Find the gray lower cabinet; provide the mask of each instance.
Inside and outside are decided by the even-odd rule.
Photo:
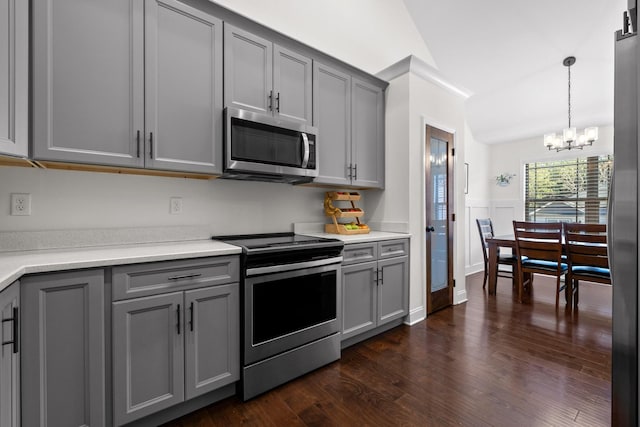
[[[0,292],[0,316],[1,320],[0,329],[0,380],[0,427],[20,427],[20,358],[19,347],[20,343],[19,320],[19,283],[17,282]]]
[[[342,341],[354,342],[354,338],[403,318],[408,314],[408,261],[408,239],[403,239],[387,241],[345,245],[342,272],[343,296],[343,314]]]
[[[384,94],[383,89],[316,61],[314,65],[314,124],[318,129],[319,163],[319,175],[313,182],[325,184],[373,188],[384,188]]]
[[[112,305],[114,424],[122,425],[235,382],[239,379],[239,310],[238,257],[219,257],[206,260],[176,261],[113,267],[113,294],[115,300]],[[136,292],[151,295],[131,298]]]
[[[32,3],[33,39],[32,59],[33,63],[33,159],[204,173],[221,173],[222,143],[222,21],[174,0],[136,0],[112,2],[89,2],[81,0],[43,0]]]
[[[225,106],[238,108],[254,112],[271,115],[284,120],[310,124],[312,120],[312,59],[306,57],[249,32],[225,23],[225,43],[224,55],[225,59],[224,100]]]
[[[89,270],[26,276],[20,282],[22,314],[21,340],[22,392],[22,426],[105,426],[105,351],[104,306],[104,273],[102,269]]]
[[[6,154],[21,157],[28,157],[28,80],[29,76],[28,63],[28,55],[29,43],[28,39],[29,23],[29,2],[22,0],[0,0],[0,26],[3,30],[0,39],[0,99],[0,154]]]

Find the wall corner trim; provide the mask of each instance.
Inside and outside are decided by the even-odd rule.
[[[375,76],[387,81],[390,81],[400,76],[410,72],[426,81],[433,83],[452,93],[465,99],[469,98],[472,94],[472,92],[464,88],[457,86],[450,82],[435,68],[413,55],[410,55],[377,73]]]

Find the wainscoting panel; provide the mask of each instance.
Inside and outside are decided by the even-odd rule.
[[[468,275],[480,271],[484,268],[482,250],[476,223],[476,218],[485,218],[490,217],[490,207],[486,201],[467,201],[466,212],[466,223],[465,230],[466,234],[465,243],[466,247],[465,254],[465,273]]]

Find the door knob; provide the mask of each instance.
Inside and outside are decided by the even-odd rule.
[[[428,226],[427,228],[426,226],[426,232],[434,232],[435,230],[436,229],[432,226]]]

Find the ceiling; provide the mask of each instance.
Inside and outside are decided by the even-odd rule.
[[[541,140],[544,133],[561,131],[568,123],[567,101],[567,68],[562,65],[563,58],[574,55],[577,60],[571,68],[571,105],[572,125],[579,127],[613,125],[614,32],[622,27],[622,15],[627,6],[627,0],[540,0],[532,2],[521,0],[448,1],[436,0],[403,0],[429,50],[438,69],[451,83],[472,93],[466,103],[467,119],[475,140],[485,143],[504,143],[539,136]]]

